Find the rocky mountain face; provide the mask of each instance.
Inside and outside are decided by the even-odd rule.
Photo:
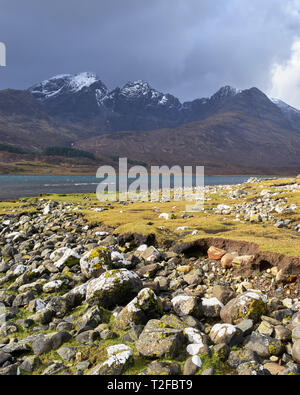
[[[84,150],[90,151],[98,155],[104,155],[108,152],[115,157],[125,157],[153,165],[187,165],[200,166],[204,165],[211,174],[238,174],[245,173],[247,168],[251,168],[254,175],[259,167],[259,174],[270,174],[267,169],[273,167],[273,174],[282,174],[283,167],[286,174],[290,174],[286,167],[300,168],[299,158],[300,150],[300,138],[299,134],[269,124],[262,120],[258,121],[236,113],[227,113],[213,116],[201,121],[193,122],[174,128],[167,128],[150,131],[134,132],[117,132],[78,141],[74,147]]]
[[[94,73],[81,73],[76,75],[67,74],[56,76],[35,85],[26,91],[5,90],[0,92],[0,140],[2,144],[14,145],[37,152],[49,146],[66,146],[88,151],[107,160],[121,156],[126,156],[131,160],[151,164],[207,165],[216,174],[231,174],[248,169],[254,172],[257,167],[265,173],[271,167],[278,170],[288,168],[300,169],[300,111],[277,99],[270,98],[257,88],[239,90],[225,85],[212,96],[182,103],[175,96],[155,90],[146,82],[141,80],[128,83],[111,91]]]
[[[111,110],[109,120],[109,124],[112,130],[145,130],[154,129],[162,127],[173,127],[178,125],[181,121],[181,115],[180,111],[182,106],[179,100],[175,97],[169,94],[165,94],[151,88],[147,82],[142,81],[128,82],[123,88],[117,88],[110,93],[101,101],[101,105]]]
[[[49,145],[64,145],[68,144],[76,138],[75,134],[46,113],[43,107],[29,92],[14,90],[4,90],[0,92],[0,143],[5,144],[13,145],[32,150],[38,150],[42,147]]]
[[[56,118],[66,121],[78,121],[88,123],[98,123],[99,129],[106,131],[127,130],[144,130],[162,127],[168,127],[177,126],[180,122],[180,109],[182,106],[179,100],[173,96],[168,94],[164,94],[151,88],[148,83],[141,81],[129,82],[122,88],[117,88],[110,92],[103,82],[93,73],[82,73],[74,75],[60,75],[35,85],[28,90],[42,105],[47,113]]]
[[[102,81],[93,73],[84,73],[72,75],[68,74],[56,76],[31,87],[29,91],[41,104],[47,113],[57,119],[70,122],[82,122],[96,125],[101,132],[146,130],[177,127],[190,122],[203,120],[215,114],[231,112],[242,112],[250,116],[276,123],[279,126],[300,131],[300,111],[296,110],[279,100],[270,99],[256,88],[249,89],[241,91],[229,86],[224,86],[209,98],[204,98],[182,103],[174,96],[154,89],[146,82],[141,80],[129,82],[122,87],[110,91]]]
[[[102,107],[98,105],[104,97],[108,94],[108,88],[99,80],[95,74],[91,73],[81,73],[74,75],[65,74],[56,76],[33,86],[29,90],[33,97],[39,101],[48,114],[62,121],[74,122],[83,120],[86,121],[97,118],[101,128],[101,123]]]

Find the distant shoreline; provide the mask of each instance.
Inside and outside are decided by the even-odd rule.
[[[14,200],[31,197],[37,197],[41,195],[54,194],[58,194],[63,195],[96,193],[97,186],[104,180],[93,175],[23,175],[0,175],[0,200],[5,201]],[[252,175],[226,175],[217,176],[205,175],[204,186],[227,185],[235,185],[245,183],[250,177],[265,178],[284,178],[291,177],[290,175],[285,177],[281,176],[274,176],[266,175],[262,176]],[[170,187],[172,190],[174,186],[174,180],[171,180]],[[149,190],[151,187],[151,181],[148,179]],[[129,181],[129,186],[131,183],[131,178]],[[119,190],[117,185],[115,190]],[[118,179],[115,180],[118,185]],[[175,187],[177,186],[175,181]],[[114,183],[109,184],[114,185]]]
[[[296,177],[299,173],[292,175],[288,171],[286,174],[278,173],[229,173],[223,174],[213,173],[207,172],[209,173],[205,173],[205,176],[214,177],[277,177],[284,178],[282,177],[291,178]],[[74,172],[50,173],[32,173],[28,172],[16,173],[12,172],[12,173],[0,173],[0,177],[3,176],[59,176],[83,176],[81,177],[88,176],[96,176],[96,172],[84,172],[80,173]],[[170,175],[167,173],[161,173],[164,175]],[[193,172],[192,175],[194,176],[197,174]],[[118,176],[120,175],[117,171],[116,174]]]

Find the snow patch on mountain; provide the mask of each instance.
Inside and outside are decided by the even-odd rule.
[[[121,88],[116,88],[111,92],[101,99],[100,103],[107,107],[113,108],[121,103],[129,105],[136,105],[141,106],[145,109],[153,108],[157,107],[157,108],[161,107],[169,109],[178,109],[182,106],[179,100],[175,97],[171,95],[160,92],[152,88],[146,81],[140,80],[131,81],[126,84]]]
[[[277,98],[275,98],[269,97],[270,100],[282,110],[286,112],[291,112],[295,113],[300,114],[300,110],[297,109],[289,105],[283,101]]]
[[[103,101],[107,98],[107,91],[104,89],[96,89],[95,91],[95,95],[98,106],[101,107],[103,105]]]
[[[69,84],[71,89],[76,92],[81,90],[86,87],[89,87],[94,83],[98,81],[96,74],[87,72],[82,73],[78,74],[71,76]]]
[[[33,86],[29,90],[35,97],[41,100],[45,100],[63,93],[75,93],[80,91],[85,88],[88,88],[99,80],[96,74],[89,72],[82,72],[84,73],[73,74],[63,74],[57,75],[51,78]]]
[[[129,98],[135,98],[148,95],[150,91],[151,92],[154,93],[153,91],[147,82],[140,80],[137,81],[129,82],[121,89],[120,94]]]

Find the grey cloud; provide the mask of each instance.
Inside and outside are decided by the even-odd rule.
[[[295,2],[278,0],[253,0],[249,1],[231,0],[123,0],[51,0],[25,0],[0,0],[0,40],[7,44],[7,68],[0,68],[0,89],[8,88],[25,89],[33,84],[56,74],[95,71],[103,81],[111,88],[125,84],[128,80],[141,79],[147,80],[153,87],[173,94],[184,100],[210,95],[223,85],[228,84],[241,88],[256,86],[265,91],[269,89],[271,81],[270,70],[275,61],[283,62],[290,57],[290,49],[300,27],[300,16],[289,12],[287,5]]]

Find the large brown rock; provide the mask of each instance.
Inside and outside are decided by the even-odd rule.
[[[219,301],[225,305],[227,303],[236,296],[235,293],[230,287],[226,286],[219,285],[215,285],[213,288],[212,292],[214,297],[216,297]]]
[[[232,266],[233,256],[231,254],[227,253],[226,254],[222,256],[221,261],[221,266],[225,269],[230,269]]]
[[[208,248],[208,252],[207,250],[208,258],[216,260],[220,260],[226,253],[226,251],[222,249],[212,246]]]

